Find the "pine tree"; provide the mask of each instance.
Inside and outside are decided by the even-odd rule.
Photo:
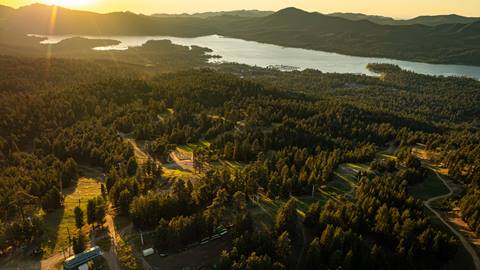
[[[288,232],[284,231],[278,238],[275,244],[275,250],[277,257],[278,261],[284,264],[284,265],[288,265],[289,259],[292,253],[292,248],[291,243]]]
[[[78,206],[74,208],[75,220],[76,226],[79,230],[84,224],[84,214],[80,207]]]
[[[275,228],[278,235],[286,231],[289,233],[289,236],[296,237],[297,216],[296,207],[296,203],[294,198],[291,198],[277,211]]]
[[[129,213],[129,209],[132,198],[132,197],[129,190],[127,189],[125,189],[121,192],[120,193],[118,203],[119,208],[121,213],[125,215],[126,215]]]
[[[78,233],[77,237],[73,237],[72,240],[72,245],[74,253],[76,254],[83,253],[81,252],[85,251],[86,243],[85,235],[83,234],[81,230],[79,230]]]

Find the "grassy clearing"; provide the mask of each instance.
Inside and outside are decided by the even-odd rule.
[[[367,170],[369,169],[369,165],[360,163],[347,163],[345,164],[344,165],[344,166],[350,169],[358,169],[356,170],[361,169]]]
[[[316,201],[320,201],[324,202],[323,198],[316,196],[317,197],[306,196],[303,196],[299,197],[294,197],[294,198],[296,201],[297,207],[297,211],[299,215],[303,218],[305,217],[305,214],[308,210],[311,204],[318,202]]]
[[[200,140],[199,142],[195,143],[189,143],[185,145],[183,145],[177,146],[177,149],[192,153],[194,150],[194,149],[202,147],[208,147],[212,144],[209,141],[205,140]]]
[[[334,175],[333,180],[328,183],[326,189],[325,187],[325,191],[333,195],[334,194],[339,194],[337,195],[343,194],[350,191],[354,185],[351,180],[348,179],[348,178],[341,174],[336,172]]]
[[[47,257],[52,254],[59,251],[68,246],[68,230],[71,236],[76,235],[77,231],[75,224],[74,208],[79,205],[86,214],[86,206],[88,199],[101,195],[101,184],[98,180],[90,178],[80,178],[75,185],[64,190],[65,198],[64,203],[64,207],[44,216],[45,233],[42,240],[42,247],[44,251],[44,256]],[[88,234],[88,226],[83,226],[84,233]]]
[[[287,202],[287,199],[272,199],[262,194],[257,202],[252,202],[249,208],[250,213],[254,222],[258,229],[269,231],[271,231],[275,223],[275,218],[278,208]],[[317,196],[313,198],[310,196],[292,196],[296,200],[297,208],[297,212],[300,217],[304,219],[305,213],[309,210],[310,205],[318,201],[325,202],[325,198]]]
[[[174,178],[185,178],[192,177],[194,174],[192,172],[184,170],[162,167],[163,174],[165,177]]]
[[[186,144],[188,145],[183,145],[177,146],[177,151],[183,151],[191,153],[196,146],[197,145],[191,144]]]
[[[398,158],[395,156],[387,153],[383,153],[381,152],[376,155],[382,159],[396,160]]]
[[[326,187],[323,191],[322,195],[328,197],[326,198],[337,197],[343,195],[351,191],[356,185],[358,180],[357,177],[357,172],[363,170],[369,170],[369,166],[364,164],[360,164],[346,163],[347,164],[342,164],[335,170],[333,179],[327,183]]]
[[[443,183],[433,172],[429,171],[426,179],[422,182],[412,186],[409,191],[410,195],[418,199],[425,200],[429,199],[429,198],[441,195],[448,193],[448,189]]]
[[[214,163],[211,165],[217,166],[222,168],[226,168],[233,171],[234,170],[241,169],[247,165],[247,164],[235,161],[221,160],[217,160],[219,161]]]
[[[142,149],[144,145],[144,142],[140,142],[130,138],[126,138],[125,140],[133,146],[134,150],[134,154],[138,164],[142,165],[146,163],[149,158],[148,154],[143,150]],[[163,170],[163,174],[165,177],[176,178],[187,178],[192,176],[193,174],[191,172],[175,168],[171,168],[163,167],[162,170]],[[180,151],[191,151],[191,148],[187,146],[182,146],[184,147],[176,147],[180,149],[182,150]]]

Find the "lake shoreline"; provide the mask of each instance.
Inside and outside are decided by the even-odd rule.
[[[141,46],[150,40],[169,40],[174,44],[186,46],[198,46],[208,48],[212,50],[211,56],[221,56],[214,61],[217,62],[236,63],[267,68],[271,66],[290,66],[298,68],[298,70],[313,69],[329,73],[338,73],[361,74],[372,76],[376,74],[367,69],[366,65],[370,63],[383,63],[397,65],[403,69],[425,75],[466,77],[480,80],[480,66],[445,64],[439,64],[370,57],[352,56],[331,52],[289,47],[215,35],[190,38],[166,36],[117,36],[69,35],[54,36],[30,34],[30,36],[45,38],[41,44],[55,44],[69,38],[80,37],[91,39],[108,39],[120,41],[117,45],[93,48],[96,50],[127,50],[131,47]]]

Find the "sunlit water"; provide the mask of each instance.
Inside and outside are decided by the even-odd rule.
[[[463,76],[480,79],[480,67],[461,65],[433,64],[407,61],[395,60],[384,58],[358,57],[320,51],[286,47],[232,38],[228,38],[216,35],[205,36],[193,38],[185,38],[165,36],[87,36],[81,35],[81,37],[93,39],[110,39],[120,41],[120,44],[112,46],[93,48],[96,50],[126,50],[130,47],[140,46],[144,44],[149,40],[163,40],[167,39],[178,45],[190,46],[194,45],[209,48],[214,51],[211,54],[221,56],[220,61],[224,62],[232,62],[254,66],[264,67],[273,66],[282,66],[294,67],[300,70],[309,69],[314,69],[332,73],[349,73],[374,75],[365,68],[368,63],[388,63],[395,64],[404,69],[413,71],[417,73],[433,75],[456,76]],[[79,35],[64,35],[60,36],[41,36],[48,38],[42,41],[43,44],[54,44],[66,39]],[[218,59],[212,59],[212,61],[219,61]]]

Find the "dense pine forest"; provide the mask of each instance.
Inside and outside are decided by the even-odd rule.
[[[342,74],[328,74],[313,70],[284,72],[232,64],[203,65],[204,49],[196,48],[187,52],[168,43],[148,44],[132,53],[148,54],[148,46],[163,46],[188,60],[163,74],[150,71],[143,65],[87,60],[46,59],[0,56],[0,220],[0,250],[7,255],[10,249],[28,245],[41,245],[45,230],[44,217],[64,205],[63,191],[78,181],[80,169],[84,167],[100,168],[104,176],[101,195],[89,201],[85,212],[75,209],[78,229],[85,223],[101,227],[109,208],[133,223],[134,229],[151,232],[155,248],[166,253],[200,241],[222,227],[229,227],[233,239],[216,263],[218,269],[440,269],[454,259],[462,248],[452,234],[434,222],[420,199],[410,194],[412,187],[427,180],[430,171],[412,151],[421,144],[448,173],[449,178],[463,189],[442,207],[460,207],[463,218],[476,234],[480,235],[480,83],[474,79],[420,75],[389,65],[372,64],[368,67],[378,73],[378,77]],[[323,200],[314,198],[336,177],[336,169],[346,163],[368,164],[369,169],[357,173],[355,189],[344,195]],[[171,176],[164,173],[171,154],[178,146],[196,145],[192,152],[196,177]],[[260,226],[250,210],[260,197],[280,202],[268,230]],[[130,141],[142,142],[148,159],[140,162]],[[313,194],[313,198],[302,216],[299,212],[298,198],[308,198]],[[378,152],[387,148],[395,148],[392,159],[377,159]],[[83,235],[73,239],[74,250],[84,250]],[[139,261],[124,262],[125,269],[139,269]],[[200,60],[190,60],[189,54],[196,54]]]

